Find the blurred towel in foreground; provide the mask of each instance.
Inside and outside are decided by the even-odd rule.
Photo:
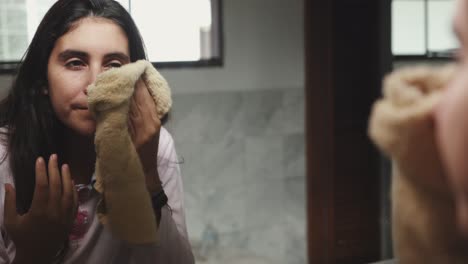
[[[462,237],[456,226],[454,202],[441,161],[436,142],[433,113],[437,104],[441,100],[442,91],[451,78],[455,70],[455,66],[451,65],[438,68],[422,66],[398,70],[390,74],[384,79],[383,98],[377,101],[373,107],[369,125],[369,133],[371,138],[381,151],[390,157],[392,161],[392,229],[395,254],[401,264],[417,264],[468,263],[468,241]]]

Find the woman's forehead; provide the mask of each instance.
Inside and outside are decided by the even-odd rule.
[[[91,17],[87,17],[76,22],[70,30],[58,39],[55,45],[58,49],[70,49],[87,50],[99,52],[107,52],[111,50],[114,52],[119,52],[128,54],[128,39],[123,29],[111,20],[103,18]]]

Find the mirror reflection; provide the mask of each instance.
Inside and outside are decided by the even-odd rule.
[[[154,263],[154,258],[164,263],[306,263],[304,73],[303,0],[247,1],[195,1],[118,1],[123,8],[108,0],[11,1],[0,0],[0,58],[3,62],[0,84],[3,101],[0,117],[2,126],[14,129],[4,131],[3,153],[8,155],[0,167],[8,198],[17,197],[17,210],[9,206],[10,221],[20,228],[5,227],[4,248],[0,247],[0,263],[14,260],[27,262],[32,258],[63,263],[93,263],[97,260],[110,259],[139,263]],[[45,201],[35,204],[34,195],[40,182],[55,186],[47,196],[77,192],[76,209],[63,212],[65,225],[56,236],[44,241],[44,250],[33,249],[27,232],[53,230],[54,224],[45,220],[49,212],[44,212],[42,220],[27,228],[16,221],[36,208],[48,208]],[[144,58],[133,27],[123,11],[130,13],[142,35],[149,60],[159,62],[220,59],[223,63],[216,66],[178,69],[156,68],[169,85],[172,103],[169,114],[164,116],[160,128],[153,113],[166,113],[158,93],[151,80],[152,72],[134,61]],[[133,205],[116,212],[135,199],[111,194],[118,193],[144,194],[138,206],[146,202],[153,207],[156,226],[159,240],[137,245],[121,241],[142,241],[147,233],[134,234],[148,224],[134,225],[138,214],[114,216],[137,208]],[[104,151],[105,147],[95,148],[98,143],[109,148],[122,146],[121,140],[112,145],[111,135],[96,137],[106,120],[116,127],[127,127],[117,134],[128,134],[127,143],[134,146],[137,151]],[[135,89],[124,98],[128,108],[120,109],[121,105],[108,105],[116,93],[108,83],[119,78],[136,81],[115,85],[122,89]],[[54,35],[51,39],[33,38],[38,25],[53,4],[57,5],[44,24],[50,26],[58,20],[57,28],[49,28]],[[122,166],[133,157],[140,161],[141,169],[128,174],[141,176],[134,187],[122,173],[132,166]],[[128,114],[128,121],[117,125],[105,118],[119,112]],[[30,41],[38,44],[28,52],[35,55],[47,50],[48,57],[23,56]],[[33,112],[52,124],[49,128],[35,122]],[[18,142],[17,153],[28,153],[27,157],[10,153],[8,146]],[[142,114],[144,122],[138,122],[138,109],[154,109]],[[116,18],[123,26],[106,17],[110,11],[117,13]],[[154,142],[158,136],[157,161],[154,165]],[[35,104],[28,104],[28,98],[45,104],[44,109]],[[13,105],[25,105],[27,110],[19,111]],[[222,24],[220,14],[214,11],[222,7]],[[158,9],[158,4],[164,4],[168,9]],[[153,242],[165,245],[155,249]],[[147,138],[142,131],[153,131]],[[145,128],[157,126],[157,132]],[[123,220],[134,217],[129,224]],[[73,209],[74,202],[65,204]],[[15,64],[22,57],[23,64]]]

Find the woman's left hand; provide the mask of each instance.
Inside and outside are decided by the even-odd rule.
[[[156,105],[144,82],[140,79],[135,86],[135,90],[130,105],[128,125],[130,135],[138,153],[146,178],[146,183],[148,190],[152,193],[159,191],[162,188],[157,169],[157,158],[159,137],[161,126],[161,122],[156,113]]]

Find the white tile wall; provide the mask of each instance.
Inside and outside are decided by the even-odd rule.
[[[306,263],[305,165],[304,130],[304,104],[302,87],[250,92],[209,92],[194,94],[175,94],[171,121],[166,125],[173,135],[178,153],[185,162],[181,165],[186,195],[186,209],[189,234],[193,242],[195,251],[200,250],[207,226],[211,226],[217,235],[217,246],[213,251],[218,253],[228,249],[264,259],[274,260],[278,263]],[[195,254],[202,255],[207,250]]]

